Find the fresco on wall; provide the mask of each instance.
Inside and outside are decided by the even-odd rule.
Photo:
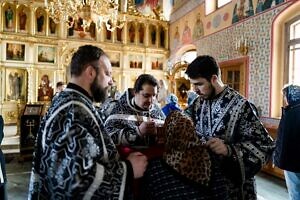
[[[175,49],[179,46],[180,42],[180,37],[179,28],[180,27],[176,26],[174,35],[173,44],[173,49]]]
[[[283,0],[258,0],[256,8],[256,13],[258,13],[270,8],[283,2],[285,1]]]
[[[238,0],[234,7],[233,12],[232,20],[232,24],[244,19],[245,19],[253,15],[254,15],[253,2],[252,0]]]
[[[197,16],[193,31],[193,40],[197,40],[198,39],[204,35],[204,31],[203,22],[202,22],[200,13],[198,13]]]
[[[188,24],[188,23],[187,19],[185,22],[184,29],[182,33],[182,44],[190,44],[192,41],[192,37],[191,30]]]
[[[205,15],[205,3],[200,3],[199,5],[182,17],[170,24],[170,44],[171,54],[179,49],[183,45],[187,44],[191,44],[191,42],[195,42],[204,37],[231,26],[235,23],[253,16],[257,13],[257,6],[260,11],[264,9],[272,8],[285,1],[283,0],[234,0],[209,15]],[[188,22],[187,28],[188,27],[191,29],[192,33],[191,41],[186,39],[186,34],[189,31],[184,31],[186,22]],[[181,1],[173,1],[176,7],[176,2],[182,6],[185,6],[181,3],[183,2],[187,3],[187,1],[183,0]],[[185,32],[185,36],[183,35]],[[203,26],[203,28],[200,27]]]

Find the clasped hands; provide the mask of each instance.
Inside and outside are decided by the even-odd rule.
[[[156,135],[157,133],[157,129],[155,125],[155,122],[150,120],[151,121],[143,121],[138,127],[138,128],[140,132],[140,134],[142,137],[148,135]]]

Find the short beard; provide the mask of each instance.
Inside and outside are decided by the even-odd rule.
[[[91,88],[91,92],[93,96],[94,101],[98,103],[100,102],[104,102],[107,97],[107,88],[104,88],[99,85],[98,82],[97,78],[95,78],[92,84],[90,90]]]
[[[214,99],[216,95],[216,91],[214,87],[213,88],[212,84],[210,84],[211,92],[211,94],[206,98],[209,100],[210,100]]]

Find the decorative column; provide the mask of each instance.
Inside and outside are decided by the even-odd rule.
[[[165,29],[165,47],[163,48],[168,49],[169,43],[169,30],[167,26]]]
[[[36,97],[36,93],[37,89],[36,86],[38,86],[38,83],[36,79],[37,70],[32,67],[34,66],[31,66],[27,68],[28,78],[28,85],[27,98],[29,103],[35,102],[37,101],[35,97]]]
[[[145,36],[144,40],[146,40],[144,42],[146,47],[149,47],[149,34],[150,36],[149,29],[149,22],[148,19],[146,24],[145,31]]]

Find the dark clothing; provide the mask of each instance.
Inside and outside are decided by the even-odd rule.
[[[52,103],[42,121],[37,137],[37,141],[29,188],[29,195],[28,199],[59,199],[63,200],[76,199],[129,199],[133,197],[128,193],[130,185],[129,183],[133,181],[133,170],[128,160],[124,162],[119,160],[119,155],[115,146],[109,135],[105,132],[103,124],[98,112],[93,104],[92,99],[84,89],[74,84],[69,84]]]
[[[285,108],[282,108],[282,115],[279,126],[278,130],[278,134],[276,142],[276,148],[274,152],[274,164],[281,169],[293,172],[300,172],[300,157],[294,154],[299,151],[300,135],[300,100],[298,104],[290,105]]]
[[[226,184],[225,179],[220,179],[209,184],[209,187],[204,186],[184,177],[177,172],[171,167],[162,159],[158,159],[150,160],[143,178],[143,200],[191,200],[189,199],[198,200],[224,200],[228,199],[227,192],[227,188]],[[219,171],[213,170],[214,173],[211,175],[211,179],[215,181],[217,177],[220,177]]]
[[[160,108],[155,104],[153,104],[150,110],[142,110],[136,106],[133,102],[133,96],[129,89],[121,96],[119,100],[111,101],[109,108],[106,108],[106,116],[110,116],[106,119],[105,126],[106,130],[110,135],[114,142],[119,145],[119,144],[132,146],[141,145],[145,146],[150,144],[147,137],[143,138],[140,136],[138,127],[142,121],[148,121],[149,119],[153,120],[158,123],[163,123],[165,117]]]
[[[6,175],[5,164],[5,160],[4,155],[1,149],[1,147],[0,149],[0,198],[1,200],[5,200],[7,199],[6,188],[6,181],[7,183]],[[4,129],[4,122],[2,117],[0,114],[0,147],[4,136],[3,127]]]
[[[196,127],[197,134],[202,138],[206,139],[212,137],[216,137],[224,140],[224,142],[232,152],[230,157],[222,157],[211,152],[210,155],[212,159],[212,166],[215,165],[214,169],[219,176],[215,178],[222,180],[225,177],[230,200],[239,200],[243,199],[248,200],[252,200],[257,199],[256,193],[254,176],[271,157],[275,144],[254,112],[249,102],[234,90],[231,88],[227,87],[213,99],[208,100],[204,100],[198,97],[186,111],[187,114],[192,117]]]

